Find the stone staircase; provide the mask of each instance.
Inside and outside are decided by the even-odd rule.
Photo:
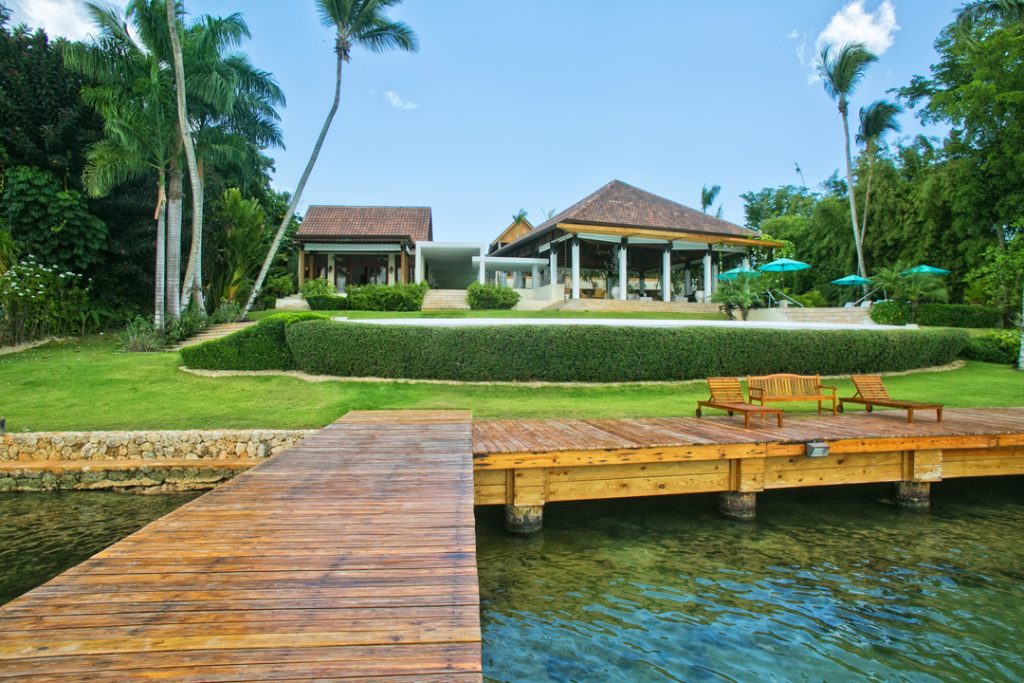
[[[423,303],[422,310],[470,310],[466,290],[442,289],[431,289],[426,292]]]
[[[275,305],[275,310],[294,311],[307,311],[311,309],[305,299],[299,294],[295,294],[287,297],[277,299]]]
[[[872,323],[868,309],[856,307],[850,308],[809,308],[789,307],[784,314],[787,321],[799,323],[827,323],[863,325]]]
[[[585,299],[581,298],[576,300],[571,299],[548,306],[545,310],[592,312],[623,313],[657,312],[666,313],[720,313],[720,305],[716,303],[668,302],[657,300],[639,300]]]
[[[215,325],[207,328],[198,334],[182,341],[173,346],[167,347],[165,351],[178,351],[183,348],[199,344],[206,341],[221,338],[255,324],[255,322],[247,322],[228,323]]]

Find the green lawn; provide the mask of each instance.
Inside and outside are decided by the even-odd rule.
[[[179,358],[176,353],[130,354],[117,351],[113,339],[96,337],[49,345],[17,354],[0,356],[0,417],[6,417],[9,431],[224,428],[313,428],[323,426],[352,409],[455,408],[472,410],[476,418],[645,417],[692,415],[695,401],[706,396],[702,383],[650,386],[542,388],[496,386],[409,384],[392,382],[368,383],[340,381],[312,384],[288,377],[250,377],[200,378],[178,370]],[[1007,367],[971,362],[963,370],[893,377],[886,381],[894,395],[908,399],[937,400],[958,407],[1024,405],[1024,375]],[[841,396],[851,394],[848,382],[839,382]]]
[[[326,316],[333,317],[343,316],[352,319],[405,318],[570,318],[581,319],[620,318],[643,319],[706,320],[727,320],[725,313],[683,313],[661,312],[629,312],[625,313],[574,311],[521,311],[499,310],[478,311],[460,310],[433,310],[431,311],[399,312],[356,311],[316,311]],[[272,310],[250,312],[249,319],[256,320],[281,311]]]

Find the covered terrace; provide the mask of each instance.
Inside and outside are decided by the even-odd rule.
[[[545,263],[542,271],[532,273],[550,283],[566,282],[573,298],[654,299],[704,301],[714,292],[718,273],[741,263],[749,265],[748,253],[751,248],[773,248],[780,244],[760,239],[759,233],[615,180],[550,219],[527,234],[493,252],[488,258],[496,260],[503,257],[530,259],[531,265]]]

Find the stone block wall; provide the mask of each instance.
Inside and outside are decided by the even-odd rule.
[[[243,458],[262,459],[276,454],[293,445],[313,430],[227,430],[205,431],[65,432],[4,433],[0,438],[0,463],[4,462],[146,460],[174,459],[197,460],[219,460]]]

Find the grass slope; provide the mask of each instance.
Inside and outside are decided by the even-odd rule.
[[[707,397],[702,383],[662,386],[520,388],[504,386],[454,386],[425,384],[337,382],[312,384],[288,377],[200,378],[178,371],[179,357],[176,353],[130,354],[117,351],[115,342],[108,338],[92,338],[51,344],[36,349],[0,357],[0,417],[6,417],[8,431],[240,428],[319,428],[353,409],[471,409],[477,419],[692,416],[696,400]],[[1024,405],[1023,375],[1008,367],[973,362],[958,371],[892,377],[886,381],[893,394],[901,398],[944,402],[953,407]],[[849,382],[838,382],[841,395],[852,395]]]

